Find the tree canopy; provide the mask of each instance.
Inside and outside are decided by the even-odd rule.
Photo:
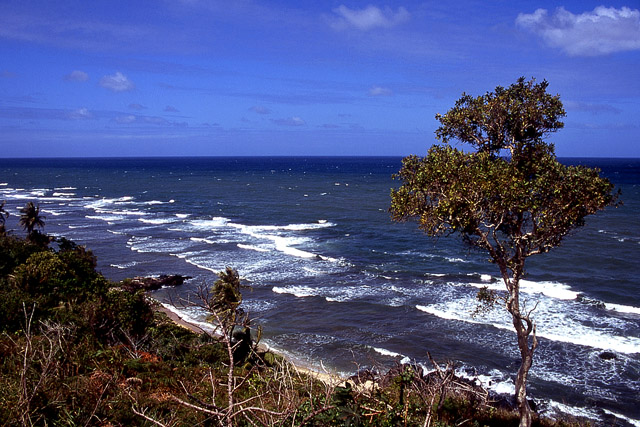
[[[508,88],[498,87],[492,92],[476,97],[464,94],[445,115],[435,115],[441,124],[435,135],[443,144],[432,146],[424,159],[414,155],[405,158],[401,169],[395,177],[403,183],[391,193],[391,216],[396,221],[417,220],[419,228],[432,237],[459,233],[467,242],[488,252],[491,261],[497,264],[507,292],[503,299],[517,333],[522,362],[516,381],[516,399],[521,415],[521,425],[531,425],[531,411],[526,399],[526,378],[538,343],[531,313],[521,311],[519,282],[524,274],[525,261],[528,256],[546,252],[559,245],[571,231],[583,225],[586,217],[614,203],[617,197],[613,192],[613,186],[607,179],[600,177],[597,169],[563,165],[556,158],[553,145],[545,141],[545,137],[565,126],[560,120],[565,114],[559,95],[547,94],[548,83],[521,78]],[[473,150],[467,153],[448,144],[456,140],[471,145]]]

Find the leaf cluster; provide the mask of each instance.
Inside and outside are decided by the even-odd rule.
[[[492,259],[512,267],[521,266],[527,256],[545,252],[559,245],[570,231],[585,224],[585,217],[615,203],[617,195],[613,193],[613,186],[607,179],[600,177],[597,169],[563,165],[556,159],[552,145],[542,140],[543,136],[562,127],[559,118],[565,115],[559,97],[546,94],[547,82],[526,81],[522,78],[508,89],[498,87],[494,92],[475,98],[464,95],[446,115],[437,117],[442,125],[435,134],[445,143],[454,138],[472,145],[477,151],[467,153],[445,144],[431,147],[426,157],[410,156],[404,159],[402,169],[394,177],[403,183],[399,188],[392,190],[391,215],[395,221],[417,220],[420,229],[433,236],[460,233],[467,241],[490,252]],[[508,150],[509,155],[504,157],[499,155],[502,150]]]
[[[566,115],[559,95],[547,94],[548,81],[537,83],[534,78],[528,81],[522,76],[513,84],[507,88],[499,86],[493,91],[477,97],[465,93],[445,115],[436,114],[436,119],[442,124],[436,131],[436,138],[445,143],[455,140],[470,144],[480,152],[496,154],[505,149],[509,149],[514,156],[524,155],[528,148],[539,143],[545,136],[562,128],[564,124],[560,119]]]

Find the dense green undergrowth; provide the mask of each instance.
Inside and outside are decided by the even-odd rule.
[[[285,361],[270,353],[260,353],[252,343],[252,351],[241,356],[234,353],[239,343],[233,340],[236,324],[220,337],[194,333],[175,324],[156,309],[143,291],[120,287],[96,271],[96,259],[90,251],[65,239],[22,239],[2,232],[0,236],[0,425],[93,425],[116,426],[157,425],[251,426],[273,425],[344,426],[493,426],[518,425],[517,413],[492,407],[487,396],[468,385],[460,384],[445,367],[435,375],[423,377],[410,367],[400,367],[368,383],[355,381],[341,384],[327,384],[297,371]],[[230,311],[212,313],[212,319],[227,328]],[[537,425],[552,425],[551,421],[537,420]],[[221,305],[216,299],[210,307]]]

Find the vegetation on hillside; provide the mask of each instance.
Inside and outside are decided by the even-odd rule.
[[[92,252],[63,238],[53,240],[29,225],[27,239],[0,231],[0,424],[10,426],[54,425],[151,426],[273,426],[389,426],[518,425],[518,415],[511,410],[497,408],[485,391],[454,377],[452,363],[442,368],[434,362],[435,371],[427,376],[407,364],[382,375],[364,372],[349,382],[330,384],[301,373],[279,356],[258,350],[256,328],[252,331],[250,319],[241,309],[240,280],[233,268],[222,272],[213,287],[200,291],[201,306],[209,311],[211,320],[218,327],[219,335],[196,334],[168,319],[141,290],[109,281],[96,270],[96,259]],[[535,420],[539,425],[551,425],[551,421]]]

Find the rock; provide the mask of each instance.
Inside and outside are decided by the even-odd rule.
[[[187,280],[192,278],[188,276],[176,275],[161,275],[158,277],[135,277],[131,279],[128,279],[122,282],[122,288],[131,291],[135,291],[141,289],[147,291],[156,290],[162,287],[167,286],[173,287],[181,285]]]
[[[599,354],[599,357],[604,360],[613,360],[617,359],[617,357],[614,352],[606,351]]]

